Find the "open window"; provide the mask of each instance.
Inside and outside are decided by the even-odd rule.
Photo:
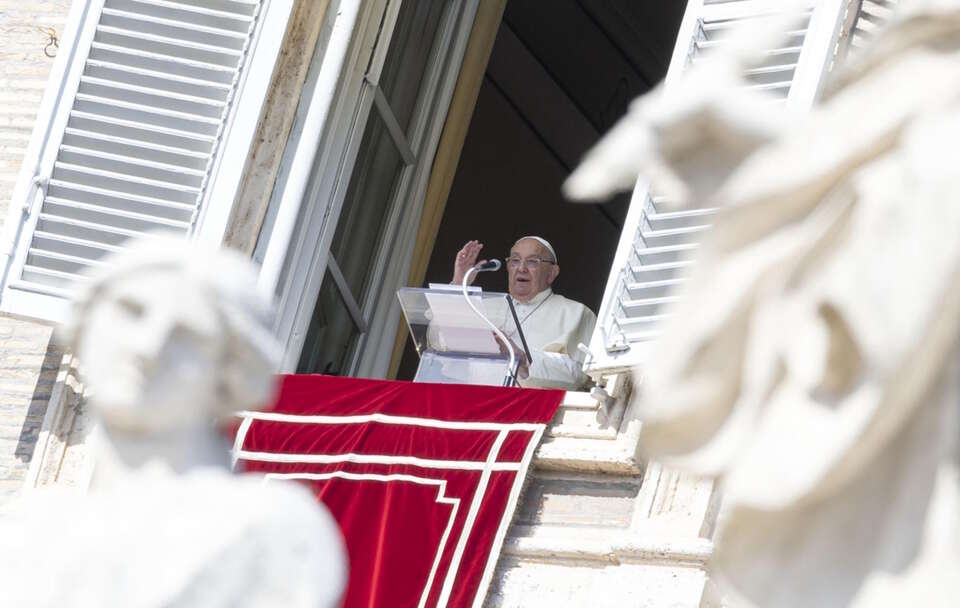
[[[278,294],[282,310],[276,331],[285,344],[284,371],[411,377],[416,355],[408,348],[404,365],[400,356],[405,339],[394,294],[400,286],[449,280],[453,255],[466,239],[479,238],[487,244],[483,257],[503,257],[516,237],[533,233],[551,239],[561,258],[558,291],[599,311],[589,371],[600,374],[639,363],[689,260],[710,220],[711,210],[668,211],[641,183],[634,192],[602,206],[566,203],[559,188],[584,153],[624,114],[630,101],[722,44],[723,35],[742,21],[785,10],[776,0],[691,0],[686,4],[556,0],[548,13],[532,0],[480,3],[475,0],[420,2],[377,0],[340,6],[329,36],[342,39],[343,55],[338,60],[328,47],[315,61],[294,132],[255,255],[264,264],[263,283]],[[774,92],[785,105],[806,108],[812,103],[855,17],[844,0],[811,0],[795,8],[798,25],[750,76],[754,86]],[[460,70],[466,46],[476,32],[475,16],[499,5],[482,65]],[[450,109],[452,90],[471,77],[477,82],[475,101]],[[437,188],[439,202],[423,216],[425,192],[444,171],[451,175],[447,188]],[[469,125],[462,140],[437,157],[438,142],[458,125]],[[479,282],[486,289],[504,291],[503,276],[483,276]],[[298,136],[323,121],[322,132],[315,141]]]
[[[557,0],[545,12],[540,2],[525,0],[507,1],[478,89],[476,105],[470,108],[469,124],[442,213],[434,232],[424,231],[432,246],[423,268],[411,274],[413,284],[450,281],[454,256],[466,240],[477,239],[484,243],[482,258],[506,258],[515,239],[532,234],[547,238],[558,252],[560,273],[555,285],[556,291],[597,311],[627,212],[629,196],[624,195],[602,205],[581,205],[564,200],[561,185],[583,156],[626,111],[631,100],[655,87],[665,77],[684,10],[684,2],[587,1]],[[416,368],[417,356],[409,342],[396,371],[399,379],[411,378]],[[505,272],[484,274],[476,283],[490,291],[507,291]]]
[[[384,281],[385,265],[393,247],[398,225],[414,204],[409,191],[418,169],[429,168],[430,152],[417,137],[417,111],[429,111],[431,70],[442,67],[444,39],[441,34],[457,16],[452,3],[430,2],[406,2],[400,5],[392,23],[382,26],[377,47],[386,48],[382,67],[371,66],[364,78],[364,97],[370,105],[362,131],[358,120],[357,128],[361,138],[331,241],[326,270],[307,330],[304,348],[296,368],[299,373],[345,374],[354,371],[362,340],[371,328]]]
[[[277,293],[281,309],[276,330],[285,346],[283,371],[320,372],[346,375],[374,375],[365,359],[377,354],[366,343],[394,330],[398,317],[395,290],[404,285],[426,182],[478,4],[477,0],[412,1],[374,0],[364,3],[343,3],[332,17],[330,42],[314,60],[301,101],[302,117],[285,152],[285,163],[254,256],[263,263],[262,284]],[[324,126],[314,140],[297,135],[322,121]]]

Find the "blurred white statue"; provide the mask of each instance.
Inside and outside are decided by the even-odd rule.
[[[623,155],[636,154],[632,166],[677,187],[697,204],[722,208],[675,314],[644,369],[639,407],[642,414],[641,449],[660,461],[720,479],[725,497],[713,567],[733,606],[786,607],[833,606],[956,606],[960,595],[960,369],[956,350],[960,328],[960,179],[956,151],[960,127],[960,2],[915,0],[868,52],[835,79],[814,111],[771,130],[769,119],[725,105],[748,94],[729,92],[739,82],[681,87],[670,95],[635,102],[630,114],[569,179],[568,193],[595,196],[625,185]],[[700,116],[701,136],[688,130],[683,117]],[[712,152],[719,161],[703,170]]]
[[[273,393],[278,347],[270,332],[271,302],[257,293],[254,265],[237,253],[203,249],[169,237],[153,237],[130,243],[126,250],[110,258],[75,301],[72,319],[64,328],[64,338],[82,362],[90,403],[100,422],[93,486],[87,495],[34,493],[0,522],[0,594],[9,606],[170,607],[325,607],[337,604],[345,585],[345,554],[336,524],[305,488],[229,474],[229,447],[216,426],[234,412],[266,406]]]

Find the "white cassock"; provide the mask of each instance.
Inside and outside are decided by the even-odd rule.
[[[583,386],[588,378],[582,371],[584,355],[577,347],[580,343],[588,344],[596,321],[594,313],[581,303],[568,299],[547,289],[537,294],[529,303],[522,303],[513,298],[513,304],[532,358],[528,378],[519,380],[521,386],[528,387],[576,389]],[[518,337],[507,332],[508,336],[519,344]]]

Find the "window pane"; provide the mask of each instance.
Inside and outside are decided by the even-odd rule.
[[[404,165],[399,153],[377,112],[372,111],[368,120],[331,246],[331,255],[339,265],[354,299],[362,304],[367,278],[372,268],[391,199]],[[337,375],[347,372],[345,366],[356,338],[360,334],[348,312],[338,288],[327,270],[324,277],[299,364],[298,373],[323,373]]]
[[[335,375],[346,373],[345,366],[353,340],[359,333],[352,320],[333,279],[328,271],[325,275],[308,331],[303,352],[296,373],[321,373]]]
[[[380,79],[380,85],[400,125],[408,136],[415,106],[434,43],[435,36],[449,2],[445,0],[416,0],[403,2],[400,11]]]
[[[368,291],[377,287],[369,283],[377,257],[387,237],[386,227],[396,189],[406,166],[375,106],[370,111],[330,248],[330,254],[338,263],[353,299],[362,305]],[[381,76],[380,85],[396,118],[405,132],[409,131],[425,71],[430,61],[438,28],[449,2],[445,0],[415,0],[402,3]],[[350,371],[347,367],[360,333],[350,316],[338,288],[328,271],[324,278],[308,331],[298,369],[299,373],[345,374]]]
[[[372,267],[391,200],[404,164],[390,136],[376,111],[372,111],[370,115],[335,233],[331,249],[357,302],[361,302],[365,293],[365,282]]]

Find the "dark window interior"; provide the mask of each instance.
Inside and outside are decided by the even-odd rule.
[[[627,209],[628,193],[599,206],[567,203],[561,195],[561,184],[589,148],[625,113],[630,101],[654,87],[666,73],[686,3],[682,1],[635,0],[510,0],[496,39],[427,272],[427,282],[449,282],[454,254],[467,240],[477,239],[485,244],[483,257],[505,257],[516,238],[532,233],[549,239],[559,255],[561,272],[554,286],[558,292],[598,310]],[[506,271],[482,275],[477,284],[490,291],[506,291]],[[412,379],[418,359],[409,340],[397,378]]]

